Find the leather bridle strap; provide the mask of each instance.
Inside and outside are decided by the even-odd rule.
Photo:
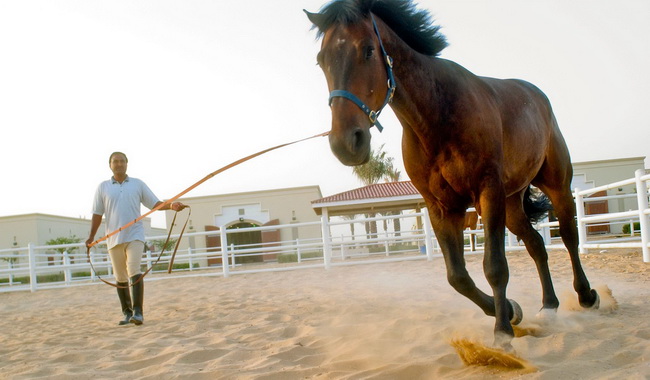
[[[345,98],[351,101],[359,107],[368,117],[371,123],[371,126],[376,126],[379,131],[383,132],[383,126],[379,123],[378,118],[385,106],[391,102],[395,92],[396,85],[392,68],[393,68],[393,60],[387,53],[384,47],[374,16],[371,13],[371,18],[373,25],[374,31],[378,39],[383,58],[384,58],[388,79],[387,83],[388,89],[382,106],[376,111],[373,110],[354,94],[346,90],[334,90],[330,92],[329,99],[329,105],[331,106],[333,99],[337,97]]]

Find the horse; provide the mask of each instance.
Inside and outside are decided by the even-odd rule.
[[[448,43],[427,10],[420,9],[410,0],[336,0],[324,5],[317,13],[305,12],[322,43],[316,60],[324,74],[330,94],[329,99],[332,119],[329,140],[331,150],[341,163],[350,166],[364,164],[369,158],[372,127],[383,128],[377,119],[384,108],[389,104],[402,127],[402,152],[405,168],[412,182],[424,198],[434,232],[442,250],[449,284],[458,292],[472,301],[487,315],[495,318],[493,346],[508,351],[512,350],[513,326],[521,321],[524,315],[519,305],[505,296],[509,275],[505,249],[505,226],[523,241],[537,268],[542,288],[542,315],[554,315],[559,305],[549,270],[547,252],[542,238],[532,226],[529,215],[531,208],[530,189],[538,188],[550,199],[559,222],[560,235],[571,260],[574,279],[573,285],[582,308],[599,308],[599,295],[590,285],[579,258],[577,228],[575,220],[576,209],[571,190],[572,168],[568,149],[546,95],[533,84],[517,79],[498,79],[478,76],[456,63],[438,56]],[[493,294],[489,295],[477,287],[466,269],[464,258],[463,222],[469,205],[473,205],[481,216],[485,233],[484,273]]]

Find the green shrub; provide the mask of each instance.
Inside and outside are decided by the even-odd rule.
[[[630,224],[625,224],[624,226],[623,224],[622,232],[625,234],[630,234]],[[634,230],[636,231],[640,230],[640,222],[635,222],[634,225]]]
[[[175,270],[182,270],[189,269],[189,263],[177,263],[172,265],[172,271]],[[152,271],[164,271],[168,270],[169,265],[167,264],[156,264],[155,266],[154,264]],[[193,267],[191,268],[198,268],[200,264],[196,263],[193,263]],[[146,267],[142,270],[146,272]]]
[[[297,253],[290,253],[288,254],[282,254],[278,255],[277,260],[278,258],[278,263],[298,263]],[[311,252],[301,253],[301,259],[323,258],[323,251],[313,251]]]

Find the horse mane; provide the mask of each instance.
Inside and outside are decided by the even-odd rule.
[[[420,53],[431,56],[436,56],[448,45],[445,36],[439,32],[440,26],[434,25],[429,12],[425,10],[418,10],[412,0],[334,0],[321,8],[320,15],[319,30],[317,35],[318,39],[333,25],[338,23],[347,24],[355,23],[368,16],[371,12],[381,19],[403,40],[412,48]]]

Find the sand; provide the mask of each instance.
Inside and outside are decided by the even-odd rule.
[[[517,300],[525,313],[522,325],[537,331],[539,335],[514,338],[515,353],[538,369],[534,372],[510,371],[489,367],[465,365],[449,342],[458,338],[491,345],[493,320],[447,285],[442,259],[376,264],[279,272],[234,275],[230,277],[174,278],[160,281],[166,274],[151,276],[145,284],[145,325],[117,326],[121,317],[115,289],[102,285],[0,294],[0,377],[15,379],[47,378],[52,379],[91,378],[106,379],[423,379],[650,379],[650,265],[642,262],[640,250],[611,250],[582,256],[585,269],[594,287],[609,286],[619,304],[618,310],[572,311],[575,302],[569,261],[565,251],[550,252],[551,271],[562,306],[554,318],[540,319],[535,316],[541,305],[541,289],[532,261],[525,252],[508,253],[511,277],[507,296]],[[468,256],[468,267],[478,285],[485,289],[480,256]]]

